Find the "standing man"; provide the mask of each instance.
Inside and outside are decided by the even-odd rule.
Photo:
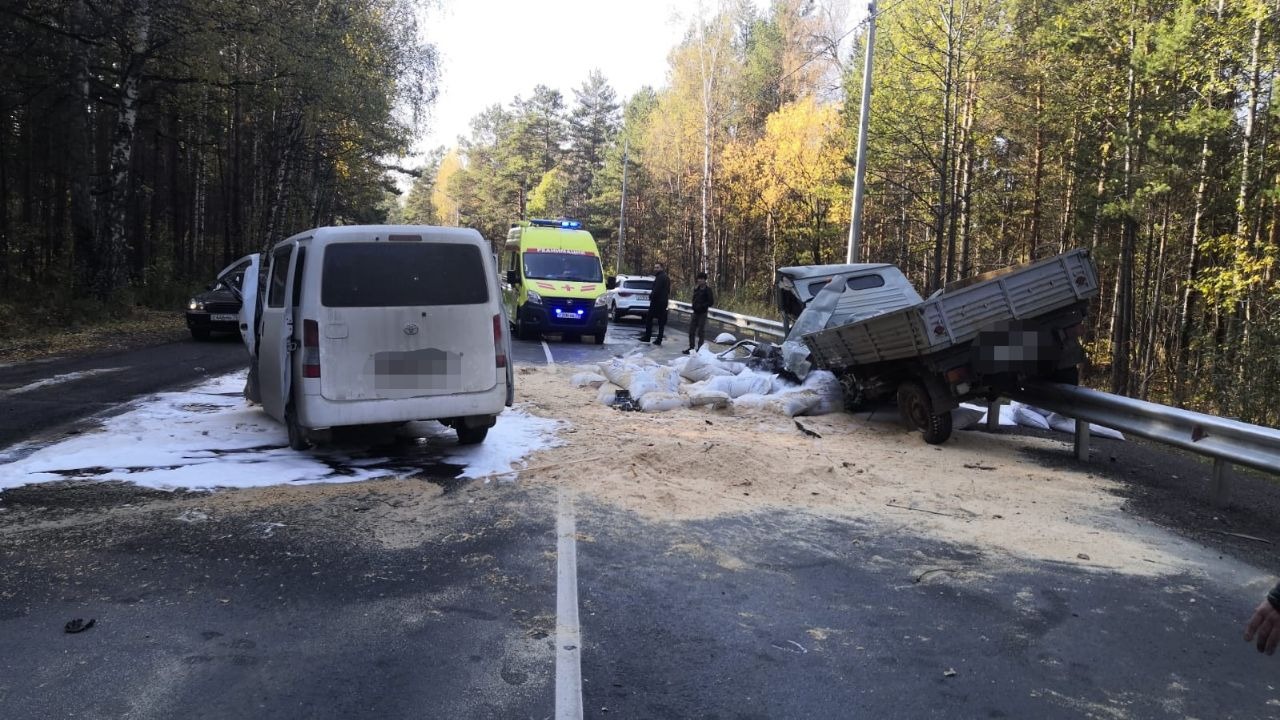
[[[662,262],[655,262],[653,268],[655,279],[650,295],[650,304],[649,311],[646,316],[646,324],[644,333],[640,340],[642,342],[650,342],[652,335],[652,328],[655,318],[658,324],[658,331],[656,339],[651,340],[655,346],[661,346],[663,339],[667,320],[670,289],[670,282]]]
[[[715,301],[713,292],[707,283],[707,272],[700,271],[696,276],[697,284],[693,291],[691,300],[692,316],[689,331],[689,348],[681,353],[688,355],[702,345],[705,340],[705,332],[708,312]]]

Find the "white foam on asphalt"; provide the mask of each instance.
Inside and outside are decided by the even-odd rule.
[[[420,472],[424,463],[438,462],[462,466],[461,477],[477,477],[512,472],[531,452],[554,445],[557,423],[510,408],[501,414],[483,445],[457,446],[452,432],[435,423],[416,423],[412,429],[425,437],[437,457],[386,458],[363,454],[354,457],[337,449],[289,450],[285,428],[267,416],[259,406],[250,406],[241,396],[245,375],[244,371],[212,379],[188,391],[157,394],[135,404],[131,410],[104,421],[101,429],[35,449],[24,444],[0,455],[0,489],[68,479],[121,480],[156,489],[200,489],[252,487],[292,483],[350,482]]]

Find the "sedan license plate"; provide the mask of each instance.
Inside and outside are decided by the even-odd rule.
[[[234,322],[238,321],[238,315],[232,314],[211,314],[211,320],[217,322]]]

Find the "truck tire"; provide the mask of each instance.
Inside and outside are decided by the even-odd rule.
[[[920,430],[926,443],[933,444],[942,444],[950,437],[952,430],[952,421],[950,412],[934,414],[931,399],[924,385],[916,381],[907,381],[898,386],[897,401],[900,413],[909,430]]]

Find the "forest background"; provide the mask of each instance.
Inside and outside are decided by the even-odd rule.
[[[219,266],[302,228],[334,223],[394,221],[470,225],[498,244],[513,219],[544,216],[580,218],[600,243],[610,270],[638,273],[658,258],[668,263],[678,287],[706,268],[726,307],[767,315],[774,268],[791,264],[844,262],[866,25],[846,31],[849,3],[836,0],[775,0],[765,12],[742,0],[702,7],[670,54],[666,83],[621,99],[586,59],[583,84],[568,93],[543,85],[482,111],[456,147],[433,149],[422,167],[396,167],[422,128],[436,93],[435,49],[421,41],[420,10],[413,0],[163,0],[4,0],[0,19],[0,334],[81,321],[144,305],[174,307]],[[878,10],[861,261],[897,263],[925,293],[975,274],[1082,246],[1091,249],[1106,289],[1091,315],[1086,382],[1097,387],[1266,424],[1280,425],[1280,103],[1280,0],[884,0]],[[415,177],[405,198],[396,197],[397,178]]]

